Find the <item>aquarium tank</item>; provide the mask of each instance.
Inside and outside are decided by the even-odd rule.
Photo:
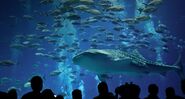
[[[72,91],[75,89],[81,89],[83,99],[92,99],[99,94],[97,86],[102,80],[108,83],[109,91],[115,94],[115,88],[126,83],[132,83],[138,85],[140,88],[140,92],[139,97],[142,99],[148,96],[148,86],[151,84],[156,84],[159,89],[158,96],[162,99],[166,98],[165,89],[168,87],[173,87],[177,95],[184,97],[183,90],[185,94],[185,83],[181,83],[185,77],[185,28],[184,30],[185,19],[184,0],[1,0],[0,3],[0,85],[0,91],[6,92],[12,88],[15,88],[18,94],[18,99],[20,99],[26,93],[32,90],[30,81],[33,76],[40,76],[43,80],[43,89],[51,89],[55,95],[63,95],[65,99],[72,99]]]

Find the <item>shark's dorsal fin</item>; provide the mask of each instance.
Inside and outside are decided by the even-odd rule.
[[[137,51],[139,50],[136,49],[132,51],[132,54],[137,57],[142,59],[146,59]]]

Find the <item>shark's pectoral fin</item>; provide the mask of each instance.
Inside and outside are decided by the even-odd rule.
[[[137,66],[141,68],[148,68],[148,67],[145,62],[134,60],[133,61],[132,59],[131,64]]]
[[[139,51],[135,49],[135,50],[132,51],[132,54],[135,56],[141,58],[139,59],[144,59],[145,61],[145,58],[138,52]]]
[[[113,61],[118,61],[122,59],[119,58],[114,58]]]
[[[105,81],[109,79],[112,79],[112,76],[110,76],[107,74],[99,74],[97,75],[99,80],[101,81]]]
[[[101,75],[103,74],[99,74],[97,75],[99,80],[102,81],[106,81],[106,79],[104,79]]]

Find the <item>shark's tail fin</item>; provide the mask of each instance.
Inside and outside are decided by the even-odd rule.
[[[178,75],[180,76],[181,80],[184,79],[185,79],[185,75],[183,71],[184,71],[184,67],[182,61],[182,56],[183,55],[179,54],[178,58],[174,65],[175,66],[179,66],[179,71],[177,71]]]
[[[178,58],[174,65],[175,66],[179,66],[180,70],[177,72],[181,79],[181,80],[185,80],[184,68],[182,58],[182,53],[183,49],[180,49]]]
[[[173,65],[179,66],[180,70],[178,71],[177,72],[181,79],[181,89],[184,95],[185,93],[185,77],[184,72],[183,74],[184,69],[182,61],[182,57],[180,53],[179,56],[175,64]]]
[[[183,71],[184,69],[182,62],[181,60],[180,63],[177,65],[180,67],[180,71],[178,72],[178,76],[179,75],[181,79],[185,79],[185,75]]]
[[[183,63],[182,65],[182,61],[181,58],[178,64],[179,67],[180,65],[180,71],[178,73],[181,79],[181,89],[184,95],[185,93],[185,76],[183,70],[184,72]]]

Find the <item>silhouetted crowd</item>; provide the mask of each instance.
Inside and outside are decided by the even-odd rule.
[[[140,99],[139,97],[141,89],[140,88],[138,85],[131,83],[126,83],[120,86],[115,89],[115,96],[113,93],[109,92],[108,87],[106,82],[100,82],[98,85],[98,89],[99,95],[94,97],[93,99]],[[43,81],[41,77],[39,76],[34,76],[31,80],[31,85],[32,91],[27,93],[23,95],[21,99],[64,99],[64,96],[60,95],[55,95],[51,89],[46,89],[41,92],[43,85]],[[158,86],[155,84],[150,84],[148,87],[148,91],[149,95],[145,98],[143,99],[160,99],[158,96]],[[4,92],[0,92],[0,99],[17,99],[17,94],[16,89],[10,89],[7,93]],[[166,95],[166,99],[185,99],[185,98],[181,97],[176,95],[175,92],[174,88],[170,87],[167,87],[165,91]],[[82,94],[81,90],[77,89],[76,89],[72,91],[72,99],[82,99]],[[182,90],[184,87],[183,85],[183,87]]]

